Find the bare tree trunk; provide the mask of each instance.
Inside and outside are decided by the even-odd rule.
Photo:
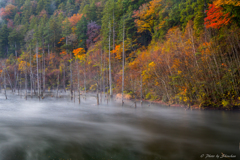
[[[72,72],[72,61],[70,61],[70,88],[71,96],[71,101],[73,98],[73,78],[72,75],[73,77]],[[70,51],[70,60],[72,59],[72,54]]]
[[[21,71],[19,75],[20,79],[20,98],[22,98],[22,84]]]
[[[33,89],[33,75],[32,68],[31,57],[32,59],[31,50],[31,45],[30,47],[30,74],[31,88],[31,99],[33,95],[32,91]]]
[[[141,90],[140,101],[141,107],[142,105],[142,99],[143,95],[142,90],[143,86],[142,85],[143,85],[142,80],[142,73],[141,75]]]
[[[109,80],[110,94],[111,99],[112,97],[112,83],[111,70],[111,59],[110,48],[111,50],[110,46],[110,43],[111,39],[110,41],[111,35],[111,31],[110,22],[109,25]]]
[[[105,51],[103,57],[104,55],[103,59],[104,57],[104,60],[103,69],[104,67],[103,72],[103,86],[101,87],[103,87],[102,91],[103,90],[104,97],[103,95],[104,99],[105,102]]]
[[[84,60],[84,85],[85,97],[85,101],[86,99],[86,64]]]
[[[48,45],[48,57],[50,55],[49,44]]]
[[[99,96],[98,85],[98,81],[97,83],[97,105],[99,105]]]
[[[73,94],[74,104],[75,102],[75,90],[73,90]]]
[[[109,88],[109,78],[108,78],[107,79],[107,97],[106,95],[107,100],[107,104],[108,104],[109,96],[108,92]],[[108,77],[110,77],[109,76],[109,71],[107,76]]]
[[[56,98],[60,97],[58,96],[59,88],[59,72],[58,72],[57,85],[57,94]]]
[[[63,75],[63,84],[64,90],[66,93],[66,89],[65,82],[66,81],[65,78],[66,77],[65,70],[65,66],[64,64]]]
[[[25,66],[26,67],[25,70],[25,98],[27,101],[27,60]]]
[[[14,78],[16,81],[17,73],[17,66],[15,66],[14,69]],[[16,41],[15,44],[15,52],[16,62],[17,60],[17,54],[16,45]],[[14,89],[14,93],[16,88],[17,83],[15,80]]]
[[[112,34],[113,38],[113,48],[112,48],[114,51],[115,47],[115,21],[114,16],[115,10],[115,6],[114,1],[116,0],[113,0],[113,25],[112,23],[113,27],[112,25],[113,31],[112,30],[113,36]],[[114,97],[113,96],[112,89],[112,76],[110,71],[111,78],[110,82],[111,80],[110,85],[111,85],[110,88],[110,98]],[[113,62],[113,68],[114,66],[114,65],[116,62],[114,57]],[[110,63],[111,63],[111,59],[109,58]],[[110,67],[112,70],[111,66],[110,64]]]
[[[70,52],[70,93],[71,101],[73,98],[73,81],[72,68],[72,52]],[[68,43],[68,39],[66,36],[66,46]]]
[[[192,44],[193,52],[195,60],[195,62],[198,68],[199,68],[196,56],[196,51],[194,43],[193,35],[191,34],[193,34],[192,31],[191,32],[189,27],[188,32],[190,37],[191,35],[191,40]]]
[[[14,70],[15,70],[15,81],[14,88],[17,89],[18,80],[18,76],[17,65]],[[17,60],[16,59],[16,61],[17,61]]]
[[[103,79],[102,75],[103,77],[102,70],[103,70],[102,67],[102,53],[103,51],[101,47],[101,53],[100,57],[101,55],[100,69],[100,103],[102,103],[102,92],[103,92],[102,87],[103,83],[102,85],[102,77]]]
[[[33,80],[33,85],[34,95],[36,95],[36,85],[37,85],[35,81],[35,77]]]
[[[42,69],[42,74],[43,88],[43,92],[42,93],[44,98],[45,86],[45,59],[44,46],[44,41],[41,43],[43,43],[42,50],[42,66],[43,64]]]
[[[3,70],[1,73],[1,78],[0,89],[0,93],[2,93],[2,88],[1,84],[2,86],[3,76]]]
[[[125,56],[124,51],[125,53],[124,48],[124,37],[125,39],[124,35],[125,37],[124,26],[124,20],[123,22],[123,45],[122,60],[122,107],[124,104],[123,98],[124,90],[124,64]]]
[[[38,91],[38,95],[40,101],[40,87],[39,78],[39,74],[38,61],[38,43],[37,41],[36,48],[36,54],[37,68],[37,79]]]
[[[12,85],[10,76],[7,69],[6,68],[6,72],[8,76],[8,80],[10,87],[13,93],[13,86]]]
[[[77,67],[78,81],[78,90],[79,98],[78,96],[79,103],[80,105],[80,78],[79,65],[79,60],[77,60]]]
[[[115,24],[114,19],[114,0],[113,1],[113,50],[115,47],[115,29],[114,22]]]
[[[3,68],[4,82],[4,94],[6,99],[7,99],[6,88],[6,78],[5,71],[6,67],[4,62]]]
[[[135,102],[134,101],[135,105],[135,109],[137,107],[136,100],[136,80],[134,80],[134,90]]]
[[[39,100],[41,98],[42,94],[42,72],[41,67],[42,69],[41,63],[39,60],[39,79],[40,89],[40,93]]]
[[[15,92],[17,85],[17,70],[15,65],[14,70],[14,81],[15,79],[14,88],[14,92]]]

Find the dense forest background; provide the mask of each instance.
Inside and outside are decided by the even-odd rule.
[[[69,89],[72,95],[74,91],[96,91],[105,96],[119,93],[123,91],[125,98],[129,97],[150,100],[160,100],[171,104],[175,103],[192,105],[196,104],[202,107],[223,107],[231,109],[240,105],[240,2],[236,0],[1,0],[0,5],[0,58],[1,88],[9,88],[14,92],[25,89],[31,91],[31,95],[36,94],[40,96],[47,90]]]

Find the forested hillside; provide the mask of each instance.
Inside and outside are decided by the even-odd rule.
[[[46,90],[64,90],[68,89],[72,92],[93,91],[111,96],[121,92],[134,98],[150,100],[159,100],[171,104],[200,105],[200,107],[218,107],[230,109],[240,106],[240,4],[239,0],[31,0],[1,0],[0,5],[0,55],[1,89],[11,89],[14,93],[18,90],[30,91],[32,95],[43,95]]]

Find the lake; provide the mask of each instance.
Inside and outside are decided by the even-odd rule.
[[[112,101],[107,104],[106,101],[98,106],[96,104],[96,98],[89,96],[86,101],[81,99],[81,104],[71,102],[68,98],[57,99],[50,97],[40,101],[36,98],[25,100],[9,93],[7,101],[1,92],[0,99],[0,160],[105,160],[183,160],[218,159],[222,158],[223,154],[229,159],[240,159],[240,111],[228,111],[186,110],[181,108],[144,104],[135,108],[133,102],[129,101],[122,107],[120,102]]]

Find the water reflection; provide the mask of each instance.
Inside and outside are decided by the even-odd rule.
[[[75,104],[64,99],[47,98],[40,102],[36,99],[30,99],[26,101],[16,96],[9,95],[7,100],[0,96],[0,160],[50,160],[54,159],[89,160],[94,159],[99,160],[103,159],[122,160],[175,160],[182,159],[187,160],[202,159],[201,154],[235,154],[239,159],[240,125],[240,112],[210,111],[186,111],[182,109],[165,107],[144,105],[135,109],[132,104],[127,104],[123,107],[116,102],[106,103],[96,106],[96,99],[90,96],[85,102],[83,99],[81,105]]]

